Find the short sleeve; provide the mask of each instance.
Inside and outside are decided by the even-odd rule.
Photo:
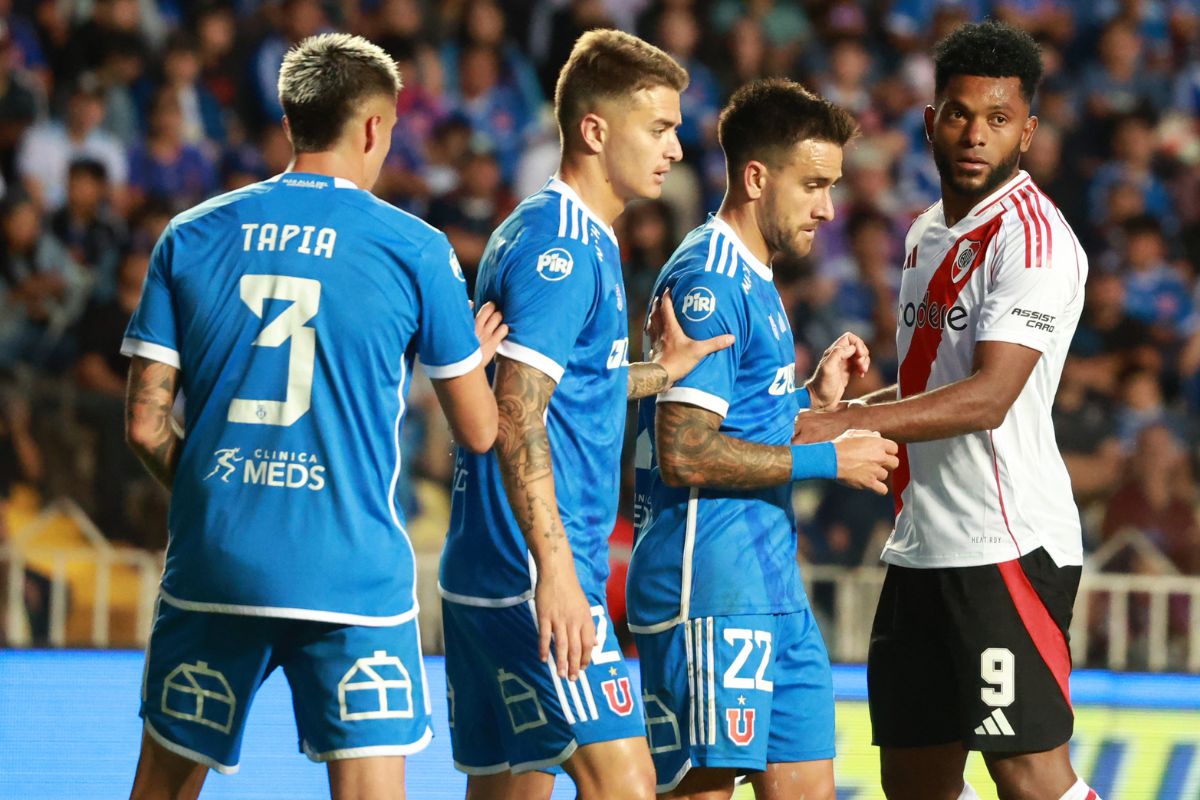
[[[546,239],[542,246],[515,247],[506,254],[501,269],[498,303],[510,332],[498,349],[498,354],[534,367],[558,382],[562,377],[578,338],[593,313],[598,291],[598,276],[594,263],[595,251],[572,239]]]
[[[1079,294],[1087,262],[1067,227],[1046,225],[1046,230],[1051,234],[1042,241],[1035,237],[1029,244],[1019,228],[1009,228],[998,246],[994,268],[990,269],[977,324],[976,341],[1004,341],[1026,346],[1045,353],[1063,329],[1064,316]]]
[[[665,288],[670,288],[675,315],[684,333],[692,339],[705,339],[724,334],[733,334],[736,338],[734,345],[706,356],[692,371],[658,396],[657,402],[678,402],[700,407],[726,417],[733,394],[743,344],[746,340],[745,302],[739,281],[732,281],[719,273],[695,271],[683,274],[675,281],[667,280]]]
[[[170,287],[174,226],[168,226],[159,240],[152,254],[140,301],[129,322],[122,342],[121,353],[129,357],[137,356],[160,362],[179,369],[180,363],[176,314]]]
[[[417,333],[417,352],[426,374],[432,379],[448,379],[464,375],[481,363],[482,357],[474,326],[474,320],[467,295],[463,271],[447,239],[439,234],[424,246],[419,268],[416,272],[421,298],[419,329]]]

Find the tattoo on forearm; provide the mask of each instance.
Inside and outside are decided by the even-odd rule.
[[[641,362],[630,365],[628,373],[628,391],[627,396],[629,400],[635,400],[662,392],[669,387],[669,376],[666,369],[659,364],[648,362]]]
[[[126,429],[131,446],[139,459],[155,479],[169,489],[172,484],[180,453],[180,440],[172,425],[172,410],[178,382],[178,370],[173,367],[135,356],[131,364],[126,397]]]
[[[502,359],[497,371],[495,388],[498,410],[498,432],[495,448],[500,471],[510,505],[521,529],[532,549],[538,537],[545,541],[551,552],[557,552],[566,539],[555,499],[551,454],[543,415],[556,385],[551,378],[538,370],[518,362]]]
[[[781,485],[791,480],[791,453],[789,447],[755,444],[720,433],[717,415],[699,408],[680,403],[660,403],[656,410],[656,433],[660,469],[670,471],[679,484],[714,488],[755,489]]]

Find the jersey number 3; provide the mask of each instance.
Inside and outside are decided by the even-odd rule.
[[[264,327],[251,344],[255,346],[275,348],[291,342],[288,366],[286,393],[284,401],[235,398],[230,403],[227,418],[230,422],[284,426],[291,426],[310,409],[315,355],[316,331],[306,325],[319,311],[321,284],[316,280],[276,275],[244,275],[240,282],[241,299],[257,317],[262,318],[266,299],[291,300],[290,306]]]

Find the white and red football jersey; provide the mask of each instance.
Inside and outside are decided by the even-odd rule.
[[[1051,418],[1052,405],[1067,352],[1081,314],[1088,266],[1085,253],[1063,216],[1023,170],[954,225],[947,228],[941,201],[919,216],[907,234],[898,315],[899,396],[904,398],[970,377],[977,342],[998,340],[1033,348],[1043,355],[999,428],[939,440],[902,445],[892,483],[897,510],[896,526],[881,555],[884,562],[911,567],[960,567],[1008,561],[1043,546],[1059,566],[1082,564],[1081,527],[1068,473],[1057,446]]]

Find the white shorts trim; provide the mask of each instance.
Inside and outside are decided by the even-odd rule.
[[[539,770],[558,765],[570,758],[578,747],[577,741],[573,738],[570,743],[557,755],[548,759],[541,760],[512,765],[510,769],[513,774],[520,774],[526,772]]]
[[[468,373],[482,362],[482,354],[480,349],[476,349],[471,355],[457,362],[440,366],[427,365],[422,362],[421,366],[431,379],[448,379],[462,376]]]
[[[636,625],[632,623],[627,623],[628,628],[631,633],[640,634],[655,634],[663,632],[679,625],[684,621],[681,617],[677,616],[668,620],[662,622],[645,625]]]
[[[556,384],[560,382],[566,369],[547,356],[531,348],[518,344],[506,339],[498,345],[497,353],[507,358],[527,364],[549,376]]]
[[[535,592],[531,589],[521,595],[503,598],[485,598],[459,594],[446,590],[439,582],[437,588],[440,595],[444,600],[458,604],[477,607],[498,608],[511,607],[531,600]]]
[[[304,753],[310,760],[318,763],[346,759],[392,756],[406,756],[414,754],[426,748],[432,740],[433,732],[432,727],[426,727],[425,731],[417,741],[406,745],[385,745],[338,749],[319,753],[315,752],[306,740],[301,739],[301,746]]]
[[[472,767],[461,763],[456,760],[452,762],[455,769],[469,776],[485,776],[497,774],[510,771],[510,766],[508,762],[503,762],[498,764],[479,767]]]
[[[173,742],[157,731],[148,720],[144,720],[144,729],[155,742],[172,753],[201,764],[222,774],[230,775],[238,772],[240,768],[239,764],[229,765],[222,764],[203,754]]]
[[[728,401],[715,395],[701,390],[688,387],[672,387],[657,396],[656,403],[676,402],[696,406],[717,414],[723,418],[727,416],[729,405]]]
[[[172,596],[164,589],[160,589],[161,599],[168,604],[181,610],[260,617],[295,619],[372,627],[394,627],[410,621],[417,617],[419,609],[415,601],[412,609],[401,614],[384,617],[379,617],[337,612],[295,608],[236,605],[183,600]]]
[[[686,760],[678,771],[669,782],[662,784],[657,784],[655,788],[656,793],[661,794],[669,792],[675,789],[691,769],[693,765],[690,758]]]
[[[177,369],[181,368],[180,356],[176,350],[157,344],[132,338],[124,338],[120,350],[121,355],[142,357],[162,363]]]

